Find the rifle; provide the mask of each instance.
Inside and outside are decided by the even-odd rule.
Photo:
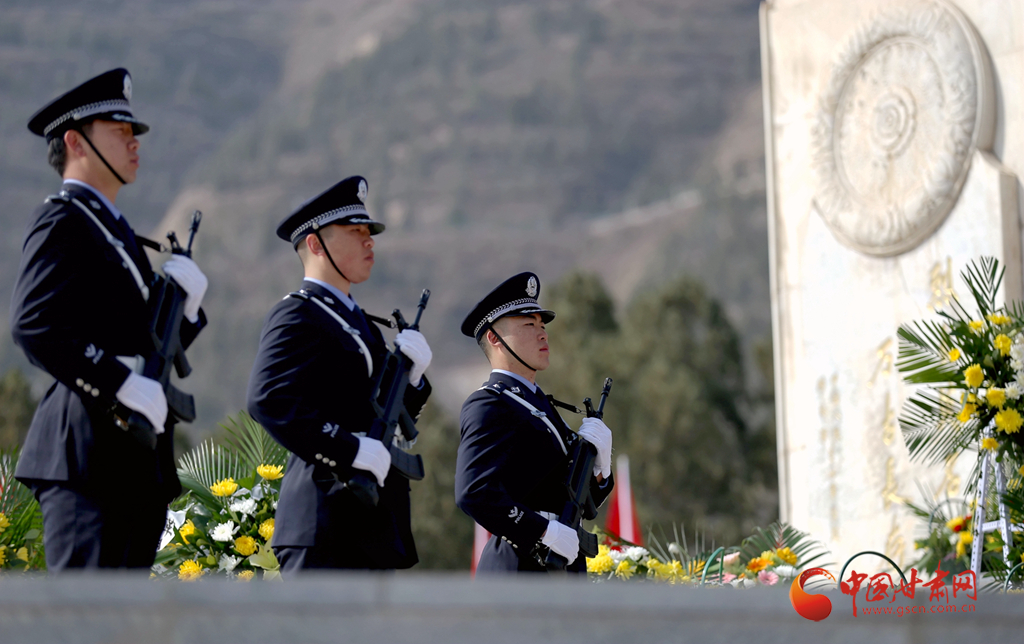
[[[587,441],[581,438],[574,448],[570,458],[565,486],[569,499],[559,517],[558,521],[566,526],[575,527],[579,536],[579,551],[582,556],[593,557],[598,554],[598,543],[596,535],[584,529],[581,522],[584,517],[593,518],[598,511],[590,492],[590,485],[597,454],[596,448]],[[595,410],[589,397],[584,400],[587,417],[602,419],[604,406],[612,386],[612,379],[606,377],[597,410]],[[564,571],[568,563],[567,559],[549,549],[544,564],[548,571]]]
[[[421,455],[408,453],[394,444],[396,429],[400,428],[406,441],[413,441],[418,433],[413,419],[405,408],[404,398],[409,382],[409,373],[413,362],[397,348],[388,357],[374,386],[371,401],[376,416],[367,434],[368,438],[379,440],[389,449],[391,456],[391,467],[404,477],[411,480],[422,480],[425,475]],[[357,471],[346,485],[361,502],[368,506],[376,506],[379,500],[379,493],[376,481],[369,475]],[[396,307],[392,313],[399,330],[418,330],[420,319],[429,299],[430,291],[424,288],[417,306],[417,315],[410,326]],[[380,403],[384,382],[388,383],[383,397],[384,401],[383,407]],[[390,364],[394,364],[390,370],[386,367]]]
[[[194,398],[170,383],[172,365],[180,379],[191,374],[191,367],[186,359],[180,336],[180,331],[187,293],[173,278],[157,276],[151,293],[152,313],[149,332],[153,345],[152,351],[144,359],[144,365],[140,375],[157,381],[162,385],[167,401],[169,414],[177,421],[191,422],[196,418]],[[151,449],[156,449],[157,437],[156,430],[143,414],[132,410],[126,421],[115,414],[115,424]],[[193,242],[201,221],[202,213],[196,209],[191,218],[189,241],[186,248],[182,248],[173,230],[167,234],[172,254],[191,258]]]

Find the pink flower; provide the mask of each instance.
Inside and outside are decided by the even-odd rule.
[[[729,583],[735,579],[736,575],[729,573],[724,573],[722,580],[722,583]]]
[[[761,584],[769,586],[774,585],[778,582],[779,576],[774,572],[762,570],[762,571],[758,573],[758,579]]]

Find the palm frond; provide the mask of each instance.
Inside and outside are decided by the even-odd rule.
[[[819,560],[830,555],[825,546],[805,533],[787,524],[777,522],[770,525],[765,529],[758,527],[752,535],[743,540],[740,547],[741,560],[746,562],[764,552],[787,547],[797,556],[797,569],[805,569],[813,565],[820,566],[834,565],[832,562],[819,564]]]
[[[974,298],[982,317],[986,316],[997,310],[996,297],[1004,275],[1004,269],[1000,267],[999,262],[993,257],[981,257],[979,266],[977,262],[971,261],[960,275]]]
[[[242,459],[251,472],[255,472],[256,468],[261,464],[285,466],[289,453],[269,435],[264,428],[245,411],[240,411],[236,417],[228,417],[226,424],[220,424],[228,433],[226,440]]]
[[[239,480],[252,474],[236,453],[214,443],[212,439],[207,439],[197,447],[182,456],[179,461],[178,475],[184,485],[190,489],[189,483],[193,482],[208,491],[211,486],[221,480],[228,478]]]
[[[902,432],[912,459],[921,459],[929,463],[938,463],[953,454],[958,454],[971,446],[978,431],[980,421],[975,418],[964,424],[957,419],[961,406],[959,401],[945,393],[933,390],[919,392],[910,397],[905,403],[899,419]]]

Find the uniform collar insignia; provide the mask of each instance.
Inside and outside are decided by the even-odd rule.
[[[102,208],[101,207],[100,203],[94,200],[90,200],[89,203],[93,208],[98,210]]]
[[[517,394],[521,393],[520,389],[518,386],[514,386],[510,388],[510,392],[516,394]]]

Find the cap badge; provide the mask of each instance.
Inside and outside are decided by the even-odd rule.
[[[538,286],[537,281],[535,277],[531,276],[527,283],[526,289],[526,293],[528,297],[536,297],[538,290]]]
[[[357,196],[360,201],[365,203],[366,198],[368,189],[365,180],[360,180],[358,187]]]
[[[130,101],[132,94],[132,87],[131,78],[129,74],[125,74],[124,78],[123,87],[123,94],[126,100]]]

